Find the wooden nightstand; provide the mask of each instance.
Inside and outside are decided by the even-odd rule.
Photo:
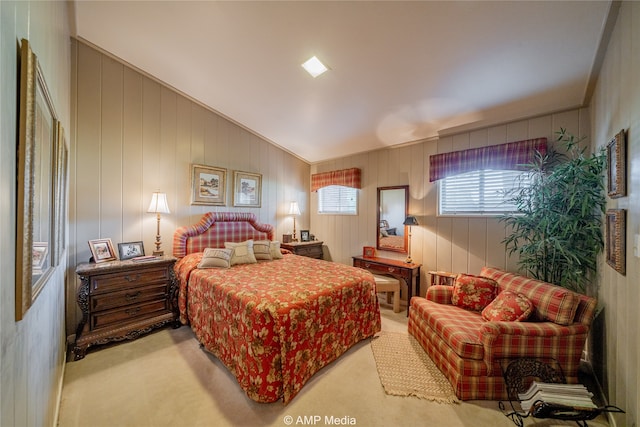
[[[134,339],[145,333],[170,323],[178,327],[177,282],[173,269],[176,259],[172,257],[161,257],[148,261],[136,262],[131,260],[102,263],[85,263],[78,265],[76,272],[82,281],[77,293],[77,301],[83,313],[83,318],[77,329],[74,350],[74,360],[83,359],[89,346],[105,344],[109,342]]]
[[[289,250],[295,254],[312,258],[323,259],[323,241],[311,241],[309,242],[299,242],[281,243],[280,247]]]

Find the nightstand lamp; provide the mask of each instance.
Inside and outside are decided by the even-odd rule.
[[[170,213],[167,200],[166,193],[154,192],[152,195],[152,199],[147,212],[150,213],[156,213],[157,217],[157,231],[155,244],[156,250],[152,252],[154,256],[162,256],[165,254],[161,249],[160,223],[161,213],[168,214]]]
[[[289,214],[293,216],[293,242],[297,241],[296,234],[296,216],[300,215],[301,213],[297,202],[294,201],[290,203]]]
[[[411,215],[408,215],[405,220],[403,224],[409,227],[408,238],[408,255],[405,261],[405,262],[410,264],[414,262],[413,261],[411,257],[411,227],[419,225],[419,224],[415,216]]]

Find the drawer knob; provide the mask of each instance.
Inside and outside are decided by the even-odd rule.
[[[369,268],[371,264],[367,263],[364,264],[366,268]]]
[[[141,291],[139,291],[133,294],[125,294],[125,299],[128,301],[134,301],[141,295]]]
[[[395,268],[389,267],[388,270],[390,272],[395,272],[396,270]]]
[[[125,313],[130,316],[134,316],[135,315],[140,311],[140,307],[138,307],[134,308],[125,310]]]
[[[138,274],[134,275],[136,276],[132,276],[126,275],[124,278],[125,280],[129,282],[134,282],[140,279],[140,275]]]

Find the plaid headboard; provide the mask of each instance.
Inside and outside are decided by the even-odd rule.
[[[197,224],[180,227],[175,231],[173,241],[173,256],[180,258],[195,252],[202,252],[206,248],[224,247],[224,242],[241,242],[249,239],[258,240],[273,240],[273,225],[259,223],[254,213],[230,212],[210,212],[205,214]]]

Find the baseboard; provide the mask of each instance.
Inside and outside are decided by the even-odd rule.
[[[59,422],[59,418],[63,387],[67,361],[67,353],[65,350],[63,360],[62,371],[59,379],[59,383],[57,388],[57,392],[55,410],[54,416],[53,418],[54,422],[52,427],[57,427]]]

